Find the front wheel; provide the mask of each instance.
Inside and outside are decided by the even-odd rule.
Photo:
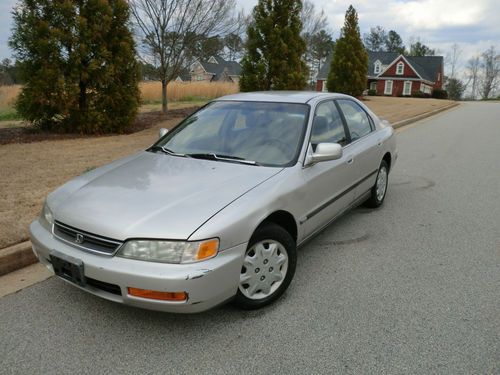
[[[244,309],[257,309],[273,302],[281,296],[287,288],[293,278],[296,266],[296,245],[291,235],[283,228],[273,223],[269,223],[256,230],[249,243],[249,245],[245,254],[240,274],[240,280],[237,293],[235,300],[235,304]]]
[[[376,208],[382,205],[386,195],[388,184],[388,177],[389,169],[387,164],[385,160],[382,160],[377,175],[376,183],[371,190],[371,197],[367,200],[365,204],[367,207]]]

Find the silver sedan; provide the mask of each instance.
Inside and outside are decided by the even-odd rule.
[[[394,131],[390,125],[382,121],[361,102],[346,95],[312,92],[264,92],[230,95],[212,102],[184,120],[170,132],[162,131],[160,139],[148,149],[76,177],[49,195],[40,216],[30,227],[33,250],[40,261],[62,279],[84,290],[106,299],[138,307],[173,312],[200,312],[232,299],[240,307],[250,309],[265,306],[280,297],[290,284],[296,268],[296,249],[347,210],[362,203],[372,207],[380,207],[386,195],[389,173],[397,158]]]

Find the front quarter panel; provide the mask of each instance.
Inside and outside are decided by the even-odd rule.
[[[304,210],[300,203],[305,192],[301,189],[302,183],[299,173],[295,173],[301,169],[300,163],[293,167],[287,168],[270,179],[261,184],[233,202],[218,213],[192,234],[189,240],[198,240],[216,237],[220,238],[220,249],[224,250],[248,241],[259,224],[272,213],[281,210],[287,211],[293,215],[298,227],[297,219]],[[301,234],[299,227],[298,238]]]

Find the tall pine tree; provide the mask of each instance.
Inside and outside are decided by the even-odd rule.
[[[247,31],[248,38],[244,57],[242,61],[242,72],[240,80],[240,91],[271,90],[302,90],[306,85],[308,70],[303,58],[306,48],[305,42],[301,36],[302,23],[300,17],[302,6],[302,0],[259,0],[253,11],[253,21]]]
[[[333,54],[330,71],[328,76],[327,85],[328,91],[333,91],[343,93],[354,96],[360,96],[366,88],[367,82],[368,56],[361,39],[358,23],[358,17],[356,11],[351,4],[346,12],[344,24],[340,37],[336,42]]]
[[[72,0],[64,1],[42,0],[21,0],[13,11],[14,27],[9,43],[20,63],[22,77],[25,83],[16,105],[18,112],[26,119],[46,129],[95,133],[122,132],[134,119],[139,105],[138,72],[133,37],[129,29],[129,10],[126,0]]]

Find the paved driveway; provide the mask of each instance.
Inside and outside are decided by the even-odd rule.
[[[248,373],[252,374],[329,373],[361,374],[390,373],[492,374],[500,372],[500,105],[491,103],[468,103],[406,129],[399,134],[400,159],[390,178],[388,197],[383,208],[374,211],[358,208],[328,228],[300,251],[296,276],[284,298],[265,310],[246,312],[227,306],[200,315],[177,316],[125,307],[91,296],[53,278],[0,300],[0,373]]]

